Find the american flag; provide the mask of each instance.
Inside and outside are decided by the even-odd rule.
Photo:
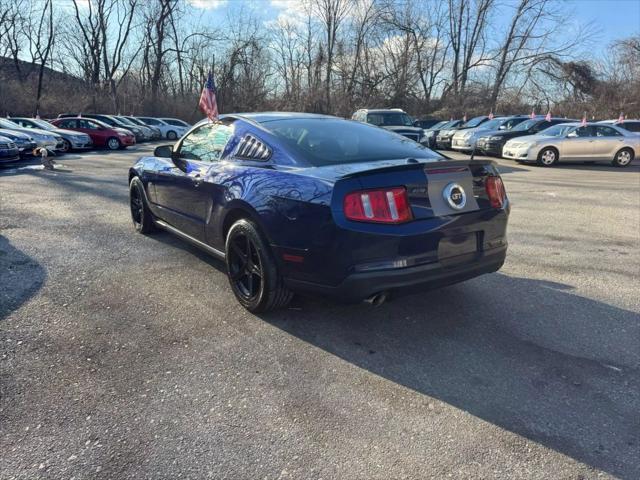
[[[467,117],[466,113],[465,113],[462,120],[463,120],[464,123],[468,122],[467,121]]]
[[[552,121],[551,120],[551,114],[550,109],[545,117],[545,120],[548,122]]]
[[[586,112],[584,112],[580,125],[584,127],[585,126],[587,125],[587,116]]]
[[[488,114],[488,119],[491,120],[493,120],[494,116],[493,112],[491,110],[489,116]]]
[[[617,121],[615,122],[617,123],[621,123],[625,121],[625,117],[623,113],[624,112],[621,112]]]
[[[208,77],[201,94],[199,102],[199,107],[203,113],[205,113],[210,120],[217,119],[219,114],[218,111],[216,99],[216,87],[211,72],[209,72]]]
[[[531,115],[530,113],[530,118],[533,119],[534,119],[536,115],[535,114],[535,110],[532,110]]]

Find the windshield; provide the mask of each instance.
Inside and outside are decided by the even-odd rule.
[[[539,119],[529,119],[515,126],[512,130],[515,131],[524,131],[528,130],[534,126],[542,120]]]
[[[369,113],[367,116],[367,123],[369,123],[378,126],[413,126],[413,122],[409,116],[405,113],[401,112],[386,112],[384,113]]]
[[[46,130],[51,130],[55,128],[54,126],[47,122],[43,120],[39,119],[29,119],[29,122],[35,124],[37,128],[40,128]]]
[[[449,123],[451,123],[447,121],[441,121],[434,125],[429,128],[430,130],[434,130],[439,129]]]
[[[124,117],[114,117],[115,119],[116,120],[123,124],[131,126],[132,125],[136,126],[135,125],[132,121]]]
[[[482,116],[479,117],[475,117],[469,120],[465,123],[463,124],[461,128],[472,128],[478,126],[488,117]]]
[[[141,118],[140,121],[148,125],[160,125],[164,124],[162,121],[151,118]]]
[[[270,121],[262,124],[268,129],[285,142],[288,147],[315,166],[336,165],[340,164],[410,158],[441,158],[438,154],[414,141],[391,132],[362,123],[346,121],[339,119],[319,119],[287,119]]]
[[[125,118],[130,122],[135,125],[141,126],[145,126],[144,122],[132,117],[123,117]]]
[[[550,127],[539,132],[538,135],[547,136],[560,137],[564,137],[568,133],[575,128],[575,125],[559,124]]]
[[[479,128],[486,129],[495,130],[506,120],[502,119],[494,119],[486,122],[480,125]]]
[[[12,129],[17,128],[22,128],[17,124],[7,119],[0,119],[0,126],[4,128]]]

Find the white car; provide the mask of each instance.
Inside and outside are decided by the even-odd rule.
[[[588,123],[584,126],[579,122],[558,124],[550,127],[533,136],[517,137],[506,142],[503,148],[503,158],[511,159],[521,162],[535,162],[541,166],[552,166],[560,162],[587,162],[606,161],[618,167],[628,167],[640,150],[640,136],[613,125],[598,123]]]
[[[135,117],[149,126],[158,128],[162,135],[162,137],[170,140],[174,140],[184,135],[190,127],[190,125],[176,119],[179,123],[177,124],[169,123],[162,119],[151,117],[139,117]]]

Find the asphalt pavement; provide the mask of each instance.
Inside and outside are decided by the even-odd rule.
[[[129,215],[127,169],[150,145],[133,151],[70,154],[51,172],[28,167],[0,167],[0,479],[258,479],[538,478],[543,479],[640,478],[640,165],[621,170],[604,165],[576,165],[545,168],[498,161],[512,206],[507,261],[502,270],[458,285],[395,299],[379,307],[334,304],[321,299],[297,298],[289,309],[257,317],[238,306],[228,286],[222,263],[165,232],[146,237],[134,232]]]

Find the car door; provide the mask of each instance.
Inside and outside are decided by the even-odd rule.
[[[90,119],[84,118],[80,118],[76,120],[77,124],[76,130],[80,132],[84,133],[90,136],[94,145],[99,146],[104,146],[106,143],[107,132],[97,123]]]
[[[186,234],[201,241],[205,241],[205,223],[213,202],[217,195],[217,187],[210,179],[215,176],[211,170],[217,169],[225,147],[233,132],[233,126],[225,123],[205,123],[192,131],[177,144],[173,154],[174,164],[157,172],[154,182],[156,204],[163,210],[162,215],[169,223]]]
[[[592,127],[595,131],[595,137],[593,143],[593,147],[594,157],[600,160],[611,160],[619,149],[623,146],[624,140],[624,136],[614,128],[604,125],[597,125]]]
[[[561,142],[560,155],[560,160],[569,162],[576,161],[593,160],[594,158],[593,143],[594,139],[591,126],[581,126],[571,130]]]

